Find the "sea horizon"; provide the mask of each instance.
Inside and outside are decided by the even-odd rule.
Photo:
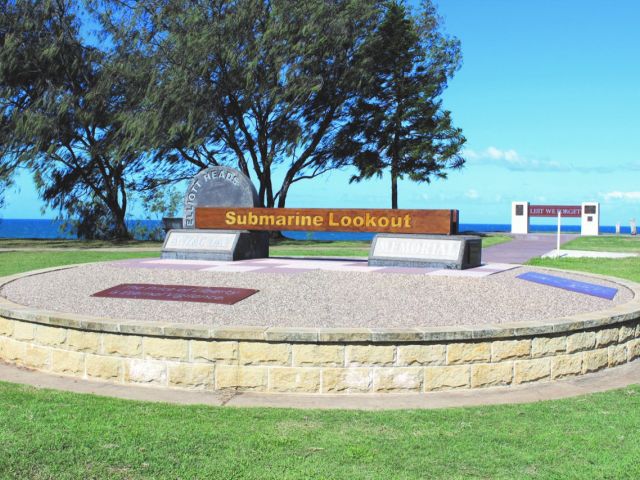
[[[77,238],[68,230],[62,231],[63,220],[49,219],[31,219],[1,218],[0,223],[0,238],[31,239],[70,239]],[[282,231],[286,237],[297,240],[326,240],[326,241],[370,240],[376,234],[365,232],[320,232],[286,231]],[[511,229],[510,223],[460,223],[459,232],[498,233],[509,233]],[[126,224],[135,232],[136,227],[141,227],[147,231],[161,229],[161,220],[141,220],[129,219]],[[542,225],[531,224],[530,229],[531,233],[552,233],[557,231],[557,225],[552,224]],[[579,224],[562,225],[561,233],[579,233],[581,228]],[[600,225],[600,233],[607,234],[615,234],[615,226]],[[630,226],[621,226],[620,234],[630,234]],[[137,235],[136,239],[145,239],[145,236]]]

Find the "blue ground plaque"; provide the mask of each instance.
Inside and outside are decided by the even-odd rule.
[[[580,281],[534,272],[527,272],[516,277],[518,278],[537,283],[567,290],[575,292],[612,300],[617,293],[618,289]]]

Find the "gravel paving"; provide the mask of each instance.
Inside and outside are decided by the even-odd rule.
[[[7,285],[0,290],[1,295],[17,303],[46,310],[134,320],[188,323],[192,324],[299,327],[400,327],[462,325],[526,321],[540,321],[584,312],[602,310],[631,299],[634,293],[622,286],[583,275],[550,272],[554,275],[618,288],[619,292],[613,301],[520,280],[514,277],[526,271],[542,269],[523,267],[482,278],[316,271],[293,275],[261,273],[196,272],[167,269],[124,269],[105,264],[78,267],[24,278]],[[95,293],[122,283],[152,283],[159,284],[249,288],[260,290],[256,294],[232,306],[213,304],[90,297]]]

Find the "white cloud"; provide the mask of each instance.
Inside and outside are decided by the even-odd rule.
[[[465,194],[466,197],[470,199],[478,199],[479,197],[479,193],[474,189],[469,189]]]
[[[471,149],[467,149],[463,152],[463,156],[468,160],[472,162],[481,162],[501,166],[510,170],[529,171],[569,170],[570,168],[555,161],[543,160],[529,158],[522,155],[514,149],[503,150],[493,146],[491,146],[482,151],[476,151]]]
[[[516,150],[511,149],[509,150],[501,150],[495,147],[491,146],[484,151],[488,157],[497,160],[504,160],[511,163],[521,163],[523,160]]]
[[[640,201],[640,191],[631,191],[627,192],[619,191],[611,191],[613,192],[602,193],[598,194],[606,200],[604,201],[620,200],[632,202]]]

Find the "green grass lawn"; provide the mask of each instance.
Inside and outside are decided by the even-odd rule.
[[[129,252],[95,251],[62,250],[58,251],[48,251],[0,252],[0,276],[5,276],[26,271],[63,265],[125,259],[131,258],[154,257],[158,257],[158,252]]]
[[[579,237],[563,245],[561,249],[597,251],[622,252],[633,252],[640,253],[640,237],[627,235],[623,236],[619,236],[605,235],[607,236],[587,237]]]
[[[44,390],[0,382],[0,478],[51,479],[107,478],[111,479],[162,478],[265,479],[421,479],[425,478],[464,479],[470,478],[493,479],[639,478],[640,474],[640,387],[636,387],[560,401],[519,405],[439,410],[370,412],[183,406],[128,401]]]
[[[482,244],[483,248],[486,248],[492,246],[509,242],[512,240],[512,237],[507,235],[493,234],[482,237]]]
[[[284,239],[271,242],[270,251],[271,256],[322,256],[349,257],[368,256],[370,241],[324,241]],[[46,239],[0,239],[0,248],[14,249],[18,248],[25,249],[41,249],[80,250],[107,248],[111,249],[124,248],[132,249],[136,247],[155,248],[159,251],[162,244],[158,242],[140,241],[114,242],[96,240],[92,241],[69,240],[65,239],[54,240]],[[504,235],[487,235],[482,238],[483,246],[486,247],[510,241],[511,237]],[[151,253],[151,257],[157,254]],[[59,252],[55,252],[56,257]]]
[[[0,276],[10,275],[20,272],[61,265],[125,259],[130,258],[145,258],[158,257],[160,253],[153,251],[107,251],[78,249],[63,244],[59,247],[54,247],[55,243],[47,243],[42,248],[56,248],[56,251],[14,251],[0,252]],[[337,242],[291,241],[287,240],[270,247],[270,255],[275,256],[328,256],[343,257],[368,256],[369,242]],[[503,237],[485,237],[482,241],[490,244],[503,243]],[[34,244],[25,242],[21,245],[27,245],[32,249]],[[88,246],[84,248],[96,248]]]
[[[633,281],[640,282],[640,257],[634,258],[618,259],[588,258],[561,258],[557,259],[547,258],[534,258],[527,263],[530,265],[566,269],[613,276],[627,279]]]
[[[434,478],[457,479],[559,479],[572,478],[631,479],[640,478],[640,386],[562,400],[525,404],[439,410],[370,412],[186,406],[130,401],[46,390],[0,382],[0,478],[59,479],[111,478],[116,479],[160,478],[265,479],[411,479]],[[54,253],[22,252],[0,253],[0,275],[58,264],[153,255],[153,253],[65,251]],[[640,259],[537,259],[532,264],[609,274],[640,281]]]
[[[65,239],[26,239],[0,238],[0,248],[13,248],[48,249],[52,248],[69,249],[117,248],[148,247],[156,247],[159,249],[163,242],[130,240],[131,241],[121,241],[117,242],[105,240],[87,240]]]
[[[370,241],[330,241],[298,240],[284,239],[271,242],[269,250],[271,256],[323,256],[350,257],[367,256],[369,251]]]
[[[368,256],[370,245],[370,241],[326,241],[326,242],[310,240],[291,240],[288,239],[272,242],[270,246],[270,254],[273,256],[323,256],[346,257],[364,257]],[[493,235],[487,235],[482,237],[483,248],[507,242],[512,240],[511,236],[503,235]]]

